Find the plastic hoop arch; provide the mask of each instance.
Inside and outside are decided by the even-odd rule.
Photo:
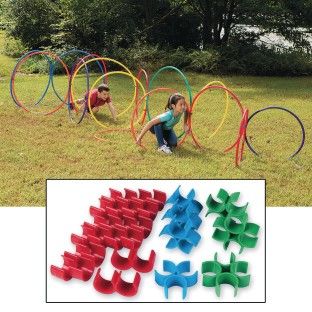
[[[248,109],[244,109],[243,117],[242,117],[238,133],[237,139],[230,147],[226,148],[224,152],[226,153],[233,149],[235,147],[236,152],[235,153],[235,165],[238,166],[239,166],[240,162],[242,161],[245,144],[244,145],[245,141],[246,131],[248,119],[248,113],[249,113]]]
[[[153,93],[158,92],[176,92],[176,90],[171,88],[159,87],[161,88],[156,88],[150,91],[142,96],[139,101],[136,102],[136,105],[133,111],[130,126],[130,128],[133,139],[136,141],[137,138],[135,128],[134,129],[135,121],[134,123],[135,117],[139,116],[138,115],[138,112],[139,108],[143,102],[145,98],[146,98],[149,96]],[[139,145],[144,148],[146,148],[142,145]],[[144,110],[144,112],[143,115],[145,112]]]
[[[141,79],[144,74],[146,90],[147,92],[149,89],[149,78],[147,72],[142,68],[141,68],[138,73],[136,77],[139,81]],[[146,109],[145,107],[144,112],[142,118],[143,119],[139,122],[142,124],[144,123],[146,116]],[[137,84],[136,93],[136,98],[135,103],[137,104],[139,97],[138,86]],[[136,110],[136,115],[138,114]]]
[[[198,92],[194,98],[191,106],[190,109],[188,124],[190,129],[189,133],[192,137],[193,140],[197,147],[201,148],[204,147],[200,144],[199,140],[195,134],[193,130],[192,123],[192,115],[194,110],[196,106],[196,104],[200,96],[205,92],[211,89],[221,89],[228,93],[235,101],[237,104],[240,110],[242,117],[244,113],[244,110],[239,99],[232,91],[225,87],[221,86],[213,85],[212,85],[204,87],[200,92]],[[187,136],[186,134],[181,142],[181,144],[182,144]]]
[[[99,137],[98,134],[101,133],[126,132],[131,132],[132,136],[136,142],[136,131],[134,127],[134,125],[138,123],[138,119],[135,123],[135,118],[139,118],[137,112],[139,108],[142,104],[145,98],[152,93],[162,91],[172,92],[176,92],[176,90],[175,89],[167,88],[156,88],[158,89],[154,89],[149,92],[145,94],[138,100],[136,102],[135,108],[133,109],[132,116],[130,123],[130,130],[129,128],[115,129],[107,129],[96,132],[94,136],[96,140],[104,142],[108,140]],[[146,149],[144,145],[139,146],[145,149]]]
[[[130,123],[130,130],[129,128],[119,129],[106,129],[99,131],[94,134],[94,138],[99,141],[104,142],[108,140],[99,137],[98,135],[101,133],[125,132],[131,132],[134,138],[135,138],[135,133],[134,124],[136,124],[139,122],[134,122],[134,118],[138,118],[138,109],[142,102],[142,100],[138,101],[138,96],[139,92],[138,91],[139,85],[137,81],[136,79],[136,92],[135,105]],[[137,78],[139,81],[144,73],[146,85],[148,88],[148,76],[145,70],[144,69],[140,69],[136,78]],[[144,119],[146,114],[146,110],[144,110],[144,111],[141,118]]]
[[[171,70],[177,72],[182,78],[184,82],[188,92],[189,98],[189,103],[192,103],[192,93],[190,85],[187,78],[186,77],[181,70],[173,66],[165,66],[161,68],[152,76],[152,77],[149,83],[149,89],[147,90],[151,90],[152,89],[154,80],[156,79],[161,72],[167,70]],[[146,105],[148,120],[150,120],[152,119],[149,111],[149,97],[147,97],[146,100]]]
[[[13,101],[20,107],[26,111],[31,113],[31,110],[30,110],[23,105],[18,99],[15,92],[15,77],[18,70],[23,63],[28,59],[34,55],[43,55],[46,57],[49,64],[49,78],[48,83],[45,90],[40,98],[35,104],[36,105],[37,105],[44,99],[45,95],[46,95],[51,83],[51,73],[52,63],[49,58],[55,59],[59,62],[60,62],[64,69],[66,73],[68,80],[70,80],[70,75],[68,69],[66,65],[59,56],[53,53],[48,51],[43,51],[35,50],[29,52],[25,54],[20,58],[15,66],[11,76],[10,85],[10,90]],[[48,115],[52,114],[57,111],[62,107],[63,107],[66,102],[68,97],[68,93],[67,92],[65,99],[61,101],[63,102],[62,103],[52,110],[46,113],[43,113],[43,115]]]
[[[152,76],[152,77],[149,83],[149,87],[148,90],[150,90],[152,89],[154,80],[158,77],[161,72],[167,70],[171,70],[177,72],[183,80],[189,96],[189,102],[191,106],[192,104],[193,99],[192,95],[192,91],[189,83],[188,80],[181,70],[173,66],[165,66],[161,68]],[[148,120],[149,122],[152,118],[149,109],[149,97],[146,97],[146,109]],[[185,134],[184,130],[182,133],[178,135],[178,138],[180,138]]]
[[[66,51],[60,54],[60,57],[63,58],[70,54],[79,54],[77,53],[84,55],[84,57],[80,58],[75,62],[71,68],[70,75],[70,81],[71,81],[73,73],[74,73],[76,69],[80,64],[84,64],[86,59],[91,58],[100,58],[100,56],[96,54],[92,53],[89,53],[85,51],[76,49],[71,49],[73,50]],[[69,81],[68,92],[68,109],[69,117],[71,121],[74,121],[73,116],[72,117],[73,110],[71,106],[71,103],[75,104],[72,98],[71,97],[71,84]],[[60,100],[62,100],[55,88],[54,83],[55,68],[56,62],[54,62],[51,72],[51,81],[53,89],[55,93]],[[97,64],[102,74],[107,73],[107,70],[106,65],[104,61],[96,61]],[[85,65],[86,70],[86,74],[87,92],[88,93],[90,89],[90,79],[89,71],[87,65]],[[76,123],[79,124],[81,123],[87,111],[87,105],[85,105],[85,106],[82,113],[80,117]],[[106,78],[105,83],[107,83],[108,82]],[[77,112],[76,108],[74,110]]]
[[[261,112],[272,109],[276,109],[284,111],[288,113],[294,117],[296,119],[300,126],[302,134],[302,136],[300,144],[296,151],[287,159],[291,159],[299,153],[303,147],[305,142],[305,131],[303,123],[297,115],[288,109],[278,106],[269,106],[264,108],[263,108],[256,111],[252,114],[249,116],[247,124],[245,137],[246,143],[251,152],[255,154],[255,155],[259,157],[260,156],[259,154],[251,144],[248,139],[247,136],[247,128],[252,118]]]
[[[73,121],[72,110],[74,110],[77,114],[76,104],[74,100],[71,96],[71,84],[69,81],[68,94],[68,111],[70,120]],[[88,68],[85,64],[86,73],[87,75],[86,79],[87,85],[87,94],[89,94],[90,88],[90,77]],[[87,111],[87,103],[85,103],[84,106],[83,111],[80,117],[78,120],[77,124],[80,124],[82,121]],[[71,82],[72,76],[72,72],[71,75],[70,80]],[[71,105],[75,106],[72,109]],[[82,61],[83,63],[83,58]]]
[[[115,117],[119,117],[126,113],[131,107],[135,101],[136,94],[137,82],[139,83],[140,87],[143,87],[144,93],[145,95],[145,90],[143,86],[127,67],[120,62],[116,60],[110,58],[100,57],[102,58],[97,58],[89,60],[85,62],[76,69],[74,73],[70,82],[71,87],[70,88],[71,94],[71,98],[73,99],[75,98],[73,90],[72,85],[80,69],[84,66],[92,62],[99,61],[109,61],[114,63],[122,67],[129,75],[127,76],[131,77],[135,86],[134,96],[132,101],[128,107]],[[108,76],[109,76],[110,73],[106,73],[94,83],[91,89],[102,79]],[[100,123],[102,127],[104,126]],[[89,103],[89,98],[88,101]]]
[[[70,54],[79,53],[84,55],[85,56],[81,59],[80,59],[71,67],[70,76],[72,76],[75,70],[80,63],[85,61],[85,58],[91,57],[96,58],[100,58],[100,56],[96,54],[87,52],[82,50],[72,49],[73,50],[65,51],[58,56],[62,59],[68,55]],[[54,78],[56,62],[55,61],[52,65],[51,71],[50,76],[51,74],[51,81],[53,89],[58,98],[62,101],[63,101],[58,93],[55,89],[54,82]],[[102,73],[103,74],[107,72],[106,66],[104,61],[101,62],[101,64],[98,60],[97,63]]]
[[[89,93],[90,89],[90,74],[88,68],[88,66],[84,63],[86,63],[86,59],[91,57],[94,58],[100,58],[100,56],[96,54],[92,53],[85,56],[73,65],[71,72],[70,81],[68,90],[69,94],[68,99],[68,107],[70,119],[73,120],[72,115],[71,116],[72,111],[69,103],[73,103],[75,106],[75,102],[72,96],[71,89],[72,85],[71,82],[73,74],[78,66],[80,66],[80,64],[84,64],[85,66],[87,77],[86,76],[87,88],[87,94]],[[98,62],[100,61],[96,61],[102,73],[102,74],[107,73],[107,70],[106,65],[104,61]],[[76,124],[80,124],[84,117],[87,111],[87,104],[85,104],[83,112],[80,118]],[[108,80],[106,76],[104,82],[108,84]]]
[[[14,88],[15,78],[17,72],[19,67],[29,58],[33,55],[41,53],[43,51],[37,50],[33,50],[26,53],[19,58],[12,72],[10,80],[10,93],[12,98],[14,102],[17,106],[22,108],[22,106],[18,100],[16,96]],[[51,65],[52,65],[51,61],[47,55],[45,55],[45,59],[46,58],[49,65],[49,78],[48,83],[44,91],[39,99],[34,105],[37,105],[42,101],[46,94],[49,88],[51,81],[50,73]]]
[[[229,96],[228,92],[225,92],[225,108],[221,121],[214,131],[208,138],[207,140],[209,140],[211,139],[216,135],[223,125],[225,121],[228,112],[229,104]],[[211,81],[213,82],[209,82],[204,88],[212,85],[220,85],[226,88],[225,84],[224,84],[220,81]]]
[[[107,76],[113,75],[117,75],[118,74],[130,77],[136,82],[137,82],[143,92],[143,94],[145,94],[145,90],[144,87],[140,81],[134,76],[130,73],[121,71],[112,71],[114,72],[109,72],[100,77],[96,80],[91,88],[92,90],[94,87],[99,81]],[[106,126],[97,119],[94,114],[92,110],[90,97],[88,97],[88,105],[90,113],[92,117],[101,127],[106,128]],[[134,92],[133,98],[130,105],[129,106],[126,110],[127,111],[132,106],[135,101],[136,96],[136,92]],[[136,90],[137,86],[135,83],[135,88]],[[122,114],[120,114],[116,116],[120,116]],[[124,113],[125,111],[121,112]]]

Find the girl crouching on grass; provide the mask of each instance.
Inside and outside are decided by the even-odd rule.
[[[158,151],[167,154],[172,154],[172,149],[177,146],[178,140],[173,128],[180,120],[184,112],[184,131],[186,132],[190,131],[187,125],[188,113],[186,107],[185,99],[182,95],[178,93],[174,93],[169,97],[165,113],[159,115],[153,119],[148,122],[142,130],[137,139],[137,144],[141,145],[141,140],[149,129],[156,137],[158,145]]]

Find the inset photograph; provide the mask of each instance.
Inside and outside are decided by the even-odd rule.
[[[240,302],[266,303],[266,180],[47,180],[46,231],[46,302],[153,302],[157,303],[178,302],[203,302],[207,303]]]

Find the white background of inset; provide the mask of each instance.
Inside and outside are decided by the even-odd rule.
[[[61,256],[64,251],[75,252],[74,246],[70,241],[71,233],[82,234],[81,224],[85,221],[92,223],[93,219],[89,214],[89,205],[99,206],[99,195],[109,196],[109,187],[122,191],[124,187],[136,190],[140,188],[152,191],[154,188],[166,192],[168,197],[181,184],[181,192],[185,197],[193,187],[196,192],[196,199],[204,205],[200,216],[203,222],[199,229],[202,238],[198,246],[193,248],[189,255],[183,253],[178,249],[169,249],[165,247],[169,239],[166,235],[158,236],[163,227],[169,223],[169,219],[160,220],[165,212],[172,205],[167,205],[156,217],[151,235],[144,241],[139,253],[140,257],[146,259],[151,249],[155,250],[157,254],[154,268],[160,273],[169,274],[162,271],[162,263],[164,259],[170,260],[176,263],[187,260],[191,260],[191,274],[198,270],[198,282],[195,286],[188,288],[185,302],[193,301],[208,302],[225,302],[229,301],[242,302],[260,302],[265,300],[265,265],[264,261],[265,205],[265,186],[264,180],[142,180],[75,180],[48,180],[47,201],[48,206],[47,215],[47,296],[48,302],[81,302],[130,301],[149,302],[182,301],[182,289],[176,286],[169,289],[169,301],[164,298],[164,289],[156,284],[154,280],[154,271],[141,274],[141,281],[137,295],[133,297],[123,297],[117,293],[110,295],[105,295],[98,292],[93,288],[94,273],[89,281],[85,282],[75,279],[65,282],[51,275],[49,269],[51,264],[62,266],[63,261]],[[240,204],[249,203],[248,209],[249,221],[260,225],[259,240],[256,248],[246,249],[239,255],[239,246],[232,242],[227,251],[223,250],[222,243],[213,240],[211,236],[214,230],[212,225],[217,215],[213,213],[206,218],[204,216],[207,210],[205,203],[209,194],[216,196],[221,187],[230,192],[241,191]],[[248,261],[251,278],[250,286],[246,288],[239,288],[237,296],[233,296],[233,288],[229,285],[222,285],[220,299],[216,296],[214,288],[202,287],[201,262],[212,259],[217,251],[220,262],[227,264],[232,250],[236,254],[238,260]],[[107,279],[111,279],[114,269],[110,261],[112,249],[107,248],[107,253],[101,268],[101,275]],[[122,273],[123,280],[132,281],[136,272],[132,269]],[[121,254],[126,255],[127,250],[123,250]]]

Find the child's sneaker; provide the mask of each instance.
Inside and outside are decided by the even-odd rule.
[[[166,154],[172,154],[172,152],[170,148],[166,145],[162,145],[162,146],[158,148],[158,151],[162,152]]]

